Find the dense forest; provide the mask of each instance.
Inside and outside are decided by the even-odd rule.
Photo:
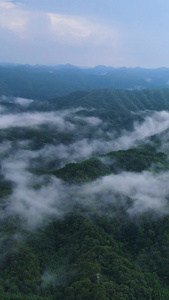
[[[78,86],[59,92],[53,91],[44,74],[51,75],[55,87],[60,86],[52,75],[61,76],[59,72],[77,72],[80,80],[81,70],[68,66],[55,67],[51,73],[43,67],[0,66],[1,93],[0,102],[0,206],[1,213],[0,224],[0,299],[5,300],[56,300],[97,300],[169,300],[169,207],[168,203],[169,199],[169,89],[156,89],[126,90],[119,86],[114,90],[106,88],[97,90],[97,86]],[[93,76],[102,78],[101,72],[107,72],[107,77],[114,72],[123,72],[135,74],[136,70],[106,70],[100,67],[93,70],[83,70],[83,76]],[[37,90],[32,84],[33,79],[35,85],[38,71],[40,73]],[[138,74],[143,74],[143,70],[137,69]],[[26,68],[28,78],[23,76]],[[22,79],[28,84],[26,90]],[[164,74],[167,69],[157,71]]]

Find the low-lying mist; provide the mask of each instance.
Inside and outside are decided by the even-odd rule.
[[[102,177],[92,182],[81,184],[70,184],[51,175],[35,175],[34,168],[42,169],[47,167],[46,162],[51,162],[58,161],[57,168],[62,167],[67,163],[78,162],[96,155],[107,153],[111,151],[125,150],[148,142],[151,137],[155,135],[164,133],[169,127],[169,114],[167,111],[155,112],[147,112],[144,116],[143,122],[134,122],[132,131],[127,131],[122,127],[120,136],[115,130],[111,130],[108,121],[102,120],[96,116],[87,116],[83,115],[83,108],[77,108],[51,112],[31,112],[29,111],[10,113],[6,110],[0,111],[0,131],[1,135],[0,152],[1,174],[2,178],[11,183],[12,189],[12,193],[7,197],[5,210],[2,211],[2,216],[14,215],[19,217],[25,225],[25,228],[33,229],[43,225],[48,219],[63,218],[74,209],[77,205],[83,208],[91,214],[94,207],[97,208],[98,214],[103,213],[103,207],[107,207],[121,203],[129,216],[140,215],[148,211],[156,212],[159,215],[168,213],[169,172],[167,171],[154,174],[149,171],[145,171],[141,173],[123,172]],[[3,133],[7,130],[22,128],[24,133],[24,128],[36,128],[40,131],[44,125],[55,133],[55,143],[44,144],[41,148],[36,150],[31,148],[31,138],[20,138],[12,140],[7,138],[7,134],[3,140]],[[73,135],[73,139],[64,143],[59,141],[58,132],[65,134],[65,132]],[[19,100],[14,102],[21,105]],[[130,198],[130,204],[127,202]]]
[[[102,177],[92,182],[84,184],[69,184],[53,176],[48,176],[44,175],[38,176],[32,174],[28,169],[28,165],[26,161],[20,160],[15,157],[11,157],[2,163],[2,173],[7,181],[12,182],[13,189],[11,194],[8,199],[8,204],[4,214],[13,214],[19,216],[29,228],[33,229],[40,225],[49,218],[63,218],[74,209],[78,205],[92,215],[92,209],[97,208],[99,213],[104,212],[103,207],[108,208],[114,205],[119,204],[126,208],[126,212],[132,217],[150,211],[154,212],[159,215],[168,213],[169,177],[169,171],[161,173],[154,174],[149,171],[145,171],[141,173],[127,172],[123,172]],[[129,199],[131,200],[128,206]]]

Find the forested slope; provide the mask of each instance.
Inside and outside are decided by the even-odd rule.
[[[44,101],[42,105],[44,105],[48,103],[49,107],[53,108],[57,108],[77,107],[82,106],[86,108],[90,108],[90,109],[94,108],[98,110],[115,111],[116,113],[121,112],[127,112],[133,111],[133,112],[145,110],[169,110],[169,89],[151,89],[127,91],[121,90],[102,89],[98,89],[90,92],[76,92],[64,97],[60,97],[53,99],[48,100],[50,101]]]

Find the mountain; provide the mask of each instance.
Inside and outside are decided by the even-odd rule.
[[[22,97],[32,99],[45,99],[57,96],[62,96],[78,90],[87,91],[95,89],[102,89],[106,88],[113,89],[123,89],[128,90],[160,88],[168,88],[169,72],[168,68],[151,69],[135,68],[128,68],[124,67],[120,68],[116,68],[103,66],[97,66],[93,68],[85,68],[73,66],[69,64],[64,65],[50,66],[37,65],[33,66],[29,65],[22,65],[0,64],[0,94],[3,95]]]

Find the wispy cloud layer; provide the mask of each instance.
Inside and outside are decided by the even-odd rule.
[[[2,171],[6,179],[12,181],[13,185],[13,192],[9,199],[9,203],[6,212],[8,215],[15,214],[21,218],[24,222],[26,227],[33,229],[38,226],[42,226],[48,218],[62,218],[72,211],[76,205],[83,207],[91,214],[97,212],[102,214],[110,207],[121,205],[126,209],[126,213],[132,217],[141,215],[146,212],[154,212],[158,215],[169,214],[168,201],[169,187],[168,183],[169,179],[169,172],[165,172],[160,174],[155,175],[149,172],[135,173],[125,172],[115,175],[111,175],[103,177],[93,182],[78,186],[76,185],[68,185],[59,179],[54,177],[36,176],[31,173],[27,170],[28,166],[26,160],[20,162],[15,156],[3,162]],[[130,198],[130,205],[127,203]]]
[[[84,193],[94,201],[97,202],[100,194],[103,202],[106,205],[115,203],[119,201],[118,195],[121,195],[121,199],[123,203],[126,208],[127,213],[131,215],[140,215],[148,211],[153,211],[160,215],[161,213],[164,214],[169,212],[168,205],[167,206],[168,200],[169,187],[168,184],[169,176],[169,172],[166,172],[155,175],[146,171],[141,173],[137,173],[123,172],[119,174],[106,176],[92,183],[87,185],[82,188],[82,194]],[[129,206],[127,203],[128,199],[132,200]]]
[[[69,162],[77,162],[95,155],[107,153],[111,151],[116,151],[121,149],[125,150],[138,145],[138,144],[143,143],[152,136],[156,134],[160,134],[166,131],[169,127],[169,113],[165,111],[157,112],[147,112],[142,123],[135,123],[133,131],[129,131],[123,130],[120,136],[118,137],[115,131],[104,131],[108,124],[99,118],[91,116],[85,116],[81,113],[86,109],[81,108],[50,112],[25,112],[12,114],[5,111],[4,106],[2,106],[0,113],[1,114],[0,123],[0,130],[20,127],[21,128],[39,128],[43,125],[52,125],[52,131],[61,132],[71,132],[74,136],[73,140],[70,140],[69,144],[60,142],[54,145],[50,144],[47,144],[37,152],[37,156],[40,155],[47,161],[51,158],[59,160],[61,166]],[[11,101],[25,107],[28,101],[24,99],[17,98]]]
[[[124,172],[102,177],[93,182],[81,185],[70,185],[59,179],[53,176],[35,176],[30,170],[33,160],[40,160],[44,165],[48,161],[52,161],[59,160],[61,166],[68,162],[83,160],[95,154],[106,153],[113,150],[126,149],[136,145],[141,141],[143,142],[152,135],[161,133],[169,128],[169,113],[164,111],[160,112],[148,113],[142,123],[136,123],[132,132],[124,132],[120,137],[115,139],[115,135],[109,132],[105,138],[104,128],[105,123],[96,117],[86,117],[82,115],[78,115],[78,112],[82,113],[82,108],[78,108],[80,109],[60,111],[49,113],[38,112],[30,113],[8,114],[2,113],[0,121],[0,128],[2,129],[14,126],[39,126],[45,122],[51,122],[58,129],[62,131],[72,130],[76,132],[77,138],[76,142],[69,144],[47,145],[43,148],[35,151],[29,148],[27,142],[18,141],[18,145],[16,149],[11,142],[4,142],[0,144],[1,168],[1,173],[5,179],[12,183],[12,193],[9,197],[5,213],[18,215],[25,223],[27,227],[32,229],[42,225],[49,218],[61,218],[74,209],[74,206],[79,205],[86,208],[84,209],[90,213],[94,212],[103,213],[103,207],[107,210],[109,206],[120,204],[124,206],[126,213],[132,217],[148,211],[153,211],[158,215],[168,213],[168,208],[167,204],[169,191],[168,180],[169,182],[169,172],[154,174],[147,171],[140,173]],[[84,138],[78,139],[78,125],[76,129],[76,122],[80,121],[85,123],[87,127],[95,127],[99,126],[99,138],[97,135],[91,139]]]
[[[38,111],[33,112],[11,113],[7,113],[6,106],[0,106],[0,129],[7,129],[13,127],[32,127],[39,126],[43,124],[51,124],[55,125],[56,129],[59,131],[71,131],[77,129],[74,123],[77,121],[82,121],[88,125],[95,127],[102,123],[100,119],[96,117],[90,117],[76,116],[76,112],[77,113],[86,109],[81,108],[71,109],[52,112],[36,112]],[[34,101],[22,98],[13,98],[7,102],[9,103],[18,104],[25,108]],[[6,98],[2,98],[2,101],[7,101]]]
[[[15,114],[1,115],[0,122],[0,129],[6,129],[12,127],[31,127],[43,124],[49,123],[53,124],[52,123],[56,125],[58,130],[71,130],[73,127],[73,125],[69,122],[63,120],[63,118],[58,115],[54,113],[24,113],[20,114]]]
[[[81,161],[82,160],[95,155],[107,153],[113,151],[126,150],[132,147],[135,147],[149,139],[152,136],[166,131],[169,127],[169,112],[164,111],[158,112],[148,113],[142,123],[135,123],[133,131],[128,131],[124,130],[119,137],[116,136],[114,131],[105,133],[104,126],[104,121],[103,123],[98,119],[90,119],[86,118],[87,123],[88,120],[88,127],[91,123],[99,126],[99,130],[90,138],[85,137],[85,131],[83,137],[72,143],[68,145],[60,144],[55,146],[51,146],[47,145],[42,149],[40,151],[41,155],[47,158],[50,157],[54,157],[59,159],[64,163]],[[85,119],[82,116],[82,120]],[[78,137],[78,131],[77,134]]]

